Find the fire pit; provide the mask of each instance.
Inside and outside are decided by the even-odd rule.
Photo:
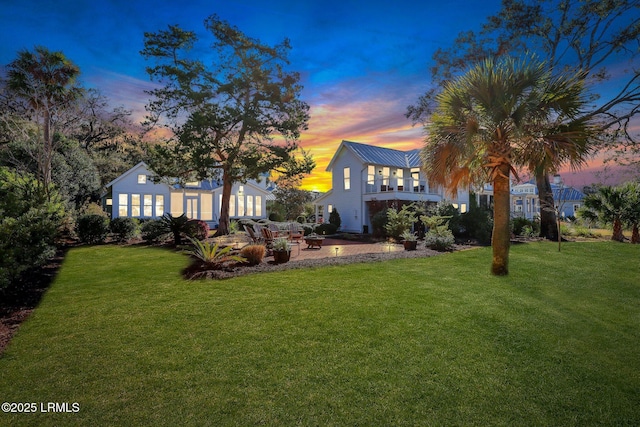
[[[308,246],[307,249],[317,248],[320,249],[322,245],[324,239],[325,238],[317,235],[309,235],[304,237],[305,242]]]

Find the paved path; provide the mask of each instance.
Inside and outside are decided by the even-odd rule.
[[[356,242],[329,238],[325,238],[321,248],[308,249],[306,244],[303,240],[298,244],[294,243],[291,255],[291,261],[310,259],[319,259],[340,256],[345,256],[369,253],[379,253],[404,250],[402,245],[398,244],[376,243],[370,243]]]

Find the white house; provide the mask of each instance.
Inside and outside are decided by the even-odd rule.
[[[532,180],[521,184],[511,185],[511,217],[522,217],[532,220],[539,217],[541,206],[537,186]],[[572,187],[565,187],[560,176],[555,174],[551,187],[553,194],[555,207],[559,212],[561,217],[575,216],[578,209],[583,205],[584,193]],[[487,205],[487,200],[491,200],[493,196],[493,190],[491,185],[485,185],[482,190],[477,191],[478,202],[480,206],[489,207],[491,202]]]
[[[107,184],[107,193],[103,198],[105,207],[112,217],[159,218],[165,213],[169,213],[174,216],[178,216],[184,213],[189,219],[199,219],[207,222],[212,226],[217,226],[220,214],[222,195],[222,187],[214,180],[209,180],[187,183],[184,187],[174,186],[164,183],[154,183],[151,178],[154,174],[143,161]],[[266,198],[270,193],[265,186],[254,181],[250,181],[244,184],[237,183],[233,185],[230,201],[230,217],[238,219],[243,218],[259,219],[267,217],[266,210]]]
[[[446,197],[442,188],[430,186],[420,171],[419,149],[407,151],[402,151],[347,141],[342,141],[326,170],[332,172],[332,190],[314,200],[317,209],[323,208],[323,214],[326,219],[333,209],[337,210],[341,218],[341,229],[350,232],[372,232],[370,213],[379,202],[385,203],[428,202],[436,203],[448,198],[462,213],[467,211],[470,193],[466,190],[459,191],[456,199]]]

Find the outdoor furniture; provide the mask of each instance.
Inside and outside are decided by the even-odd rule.
[[[267,254],[269,255],[273,253],[273,244],[275,237],[272,231],[267,228],[262,228],[262,234],[266,248],[267,248]]]
[[[261,244],[263,240],[261,236],[255,234],[255,232],[252,227],[248,225],[244,225],[244,228],[251,240],[253,244]]]
[[[308,246],[307,245],[307,249],[311,249],[316,248],[321,249],[322,245],[324,239],[325,238],[317,235],[309,235],[304,237],[305,242]]]
[[[274,238],[279,237],[281,233],[280,234],[280,229],[277,224],[273,223],[269,223],[267,226],[268,228],[272,233]]]
[[[293,222],[289,224],[289,240],[294,241],[294,240],[299,242],[304,236],[304,231],[300,224],[296,223],[297,222]]]

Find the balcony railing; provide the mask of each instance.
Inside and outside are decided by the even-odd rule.
[[[405,179],[391,178],[377,178],[373,180],[364,181],[365,194],[384,193],[394,192],[399,193],[429,194],[433,195],[441,193],[438,188],[430,188],[426,180],[417,180],[409,178]]]

